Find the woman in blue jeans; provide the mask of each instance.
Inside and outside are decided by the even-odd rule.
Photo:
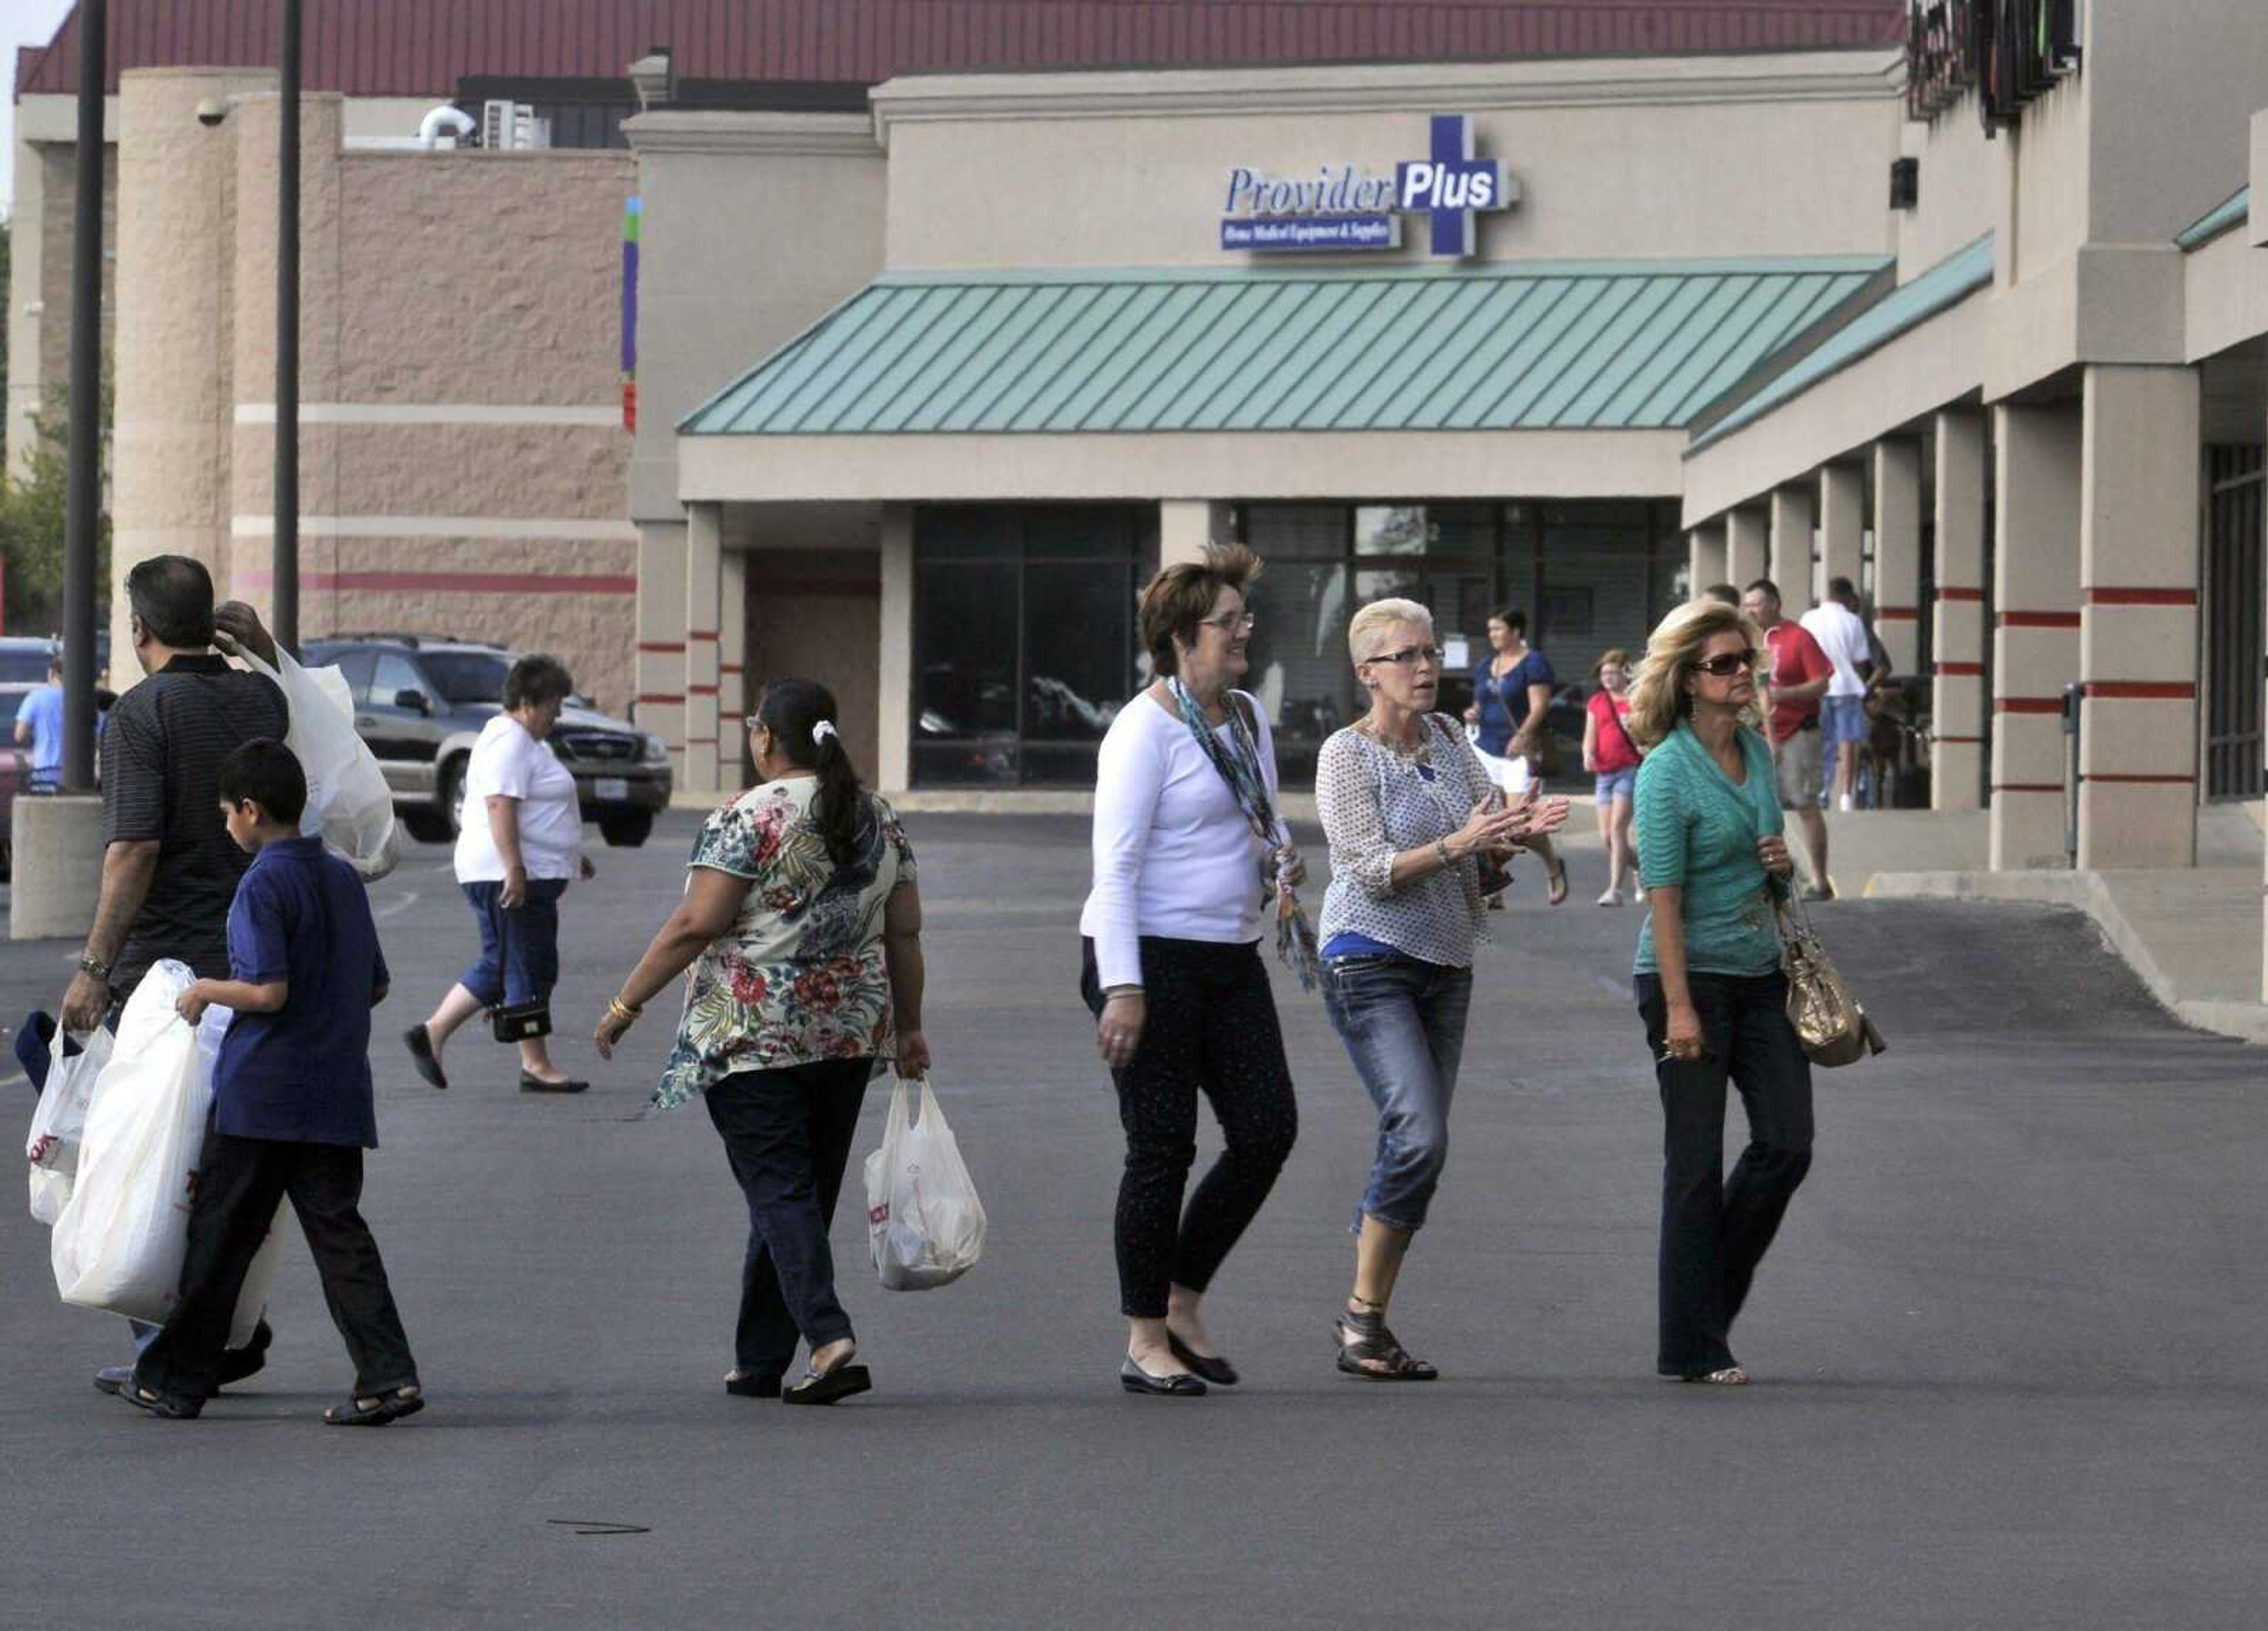
[[[1729,1349],[1729,1330],[1812,1156],[1813,1118],[1809,1062],[1787,1018],[1776,909],[1793,875],[1771,749],[1756,728],[1755,670],[1765,646],[1760,628],[1736,608],[1699,600],[1675,610],[1654,631],[1631,691],[1629,731],[1648,751],[1637,779],[1639,877],[1651,905],[1635,958],[1635,989],[1664,1107],[1666,1155],[1659,1275],[1660,1374],[1680,1381],[1741,1385],[1749,1377]],[[1749,1140],[1728,1179],[1722,1172],[1727,1083],[1739,1090],[1749,1122]]]
[[[1321,922],[1326,1008],[1379,1112],[1378,1148],[1355,1225],[1357,1241],[1354,1285],[1337,1321],[1338,1369],[1366,1380],[1433,1380],[1438,1370],[1403,1349],[1385,1321],[1388,1303],[1412,1236],[1423,1224],[1447,1157],[1447,1118],[1459,1067],[1471,986],[1470,963],[1484,907],[1483,861],[1496,863],[1565,822],[1568,801],[1526,797],[1507,808],[1456,721],[1433,712],[1442,665],[1429,611],[1417,602],[1390,599],[1363,606],[1350,625],[1350,650],[1371,704],[1365,716],[1326,740],[1317,760],[1317,801],[1333,863]]]

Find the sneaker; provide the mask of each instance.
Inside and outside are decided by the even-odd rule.
[[[1854,809],[1854,803],[1852,796],[1847,793],[1840,796],[1838,802],[1838,809],[1840,812],[1852,812]]]
[[[1596,905],[1604,907],[1617,907],[1623,903],[1619,886],[1611,886],[1597,899]]]

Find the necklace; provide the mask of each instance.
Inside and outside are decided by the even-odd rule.
[[[1430,733],[1425,731],[1421,724],[1420,734],[1414,743],[1406,743],[1395,740],[1381,734],[1369,715],[1365,715],[1355,722],[1354,728],[1359,734],[1395,755],[1422,763],[1429,762],[1431,750]]]

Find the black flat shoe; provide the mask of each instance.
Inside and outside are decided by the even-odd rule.
[[[1130,1393],[1168,1397],[1201,1397],[1208,1392],[1205,1383],[1194,1374],[1153,1375],[1145,1370],[1130,1356],[1123,1362],[1119,1374],[1123,1387]]]
[[[809,1370],[794,1386],[784,1389],[779,1395],[784,1405],[831,1406],[840,1400],[869,1392],[873,1388],[869,1367],[857,1363],[845,1363],[825,1374]]]
[[[782,1396],[783,1380],[779,1375],[766,1373],[743,1373],[736,1370],[724,1380],[725,1391],[730,1395],[747,1398],[776,1399]]]
[[[573,1094],[586,1091],[590,1084],[585,1080],[569,1078],[555,1082],[543,1079],[526,1071],[521,1071],[519,1083],[519,1091],[526,1093]]]
[[[422,1022],[404,1032],[404,1042],[413,1060],[414,1066],[421,1078],[434,1089],[446,1091],[450,1086],[431,1045],[431,1035]]]
[[[196,1419],[201,1413],[203,1402],[165,1395],[129,1382],[117,1395],[155,1417],[166,1420],[185,1421]]]
[[[424,1407],[421,1388],[411,1384],[376,1396],[355,1396],[342,1404],[325,1409],[321,1419],[327,1425],[379,1427],[417,1413]]]
[[[1209,1385],[1230,1387],[1238,1384],[1240,1377],[1234,1367],[1224,1357],[1202,1355],[1195,1352],[1177,1336],[1168,1332],[1169,1350],[1191,1372]]]

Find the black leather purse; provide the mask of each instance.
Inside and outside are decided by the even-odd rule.
[[[553,1028],[547,997],[519,1004],[501,1003],[490,1010],[490,1022],[495,1040],[499,1043],[517,1043],[549,1035]],[[499,980],[502,984],[508,966],[510,939],[498,924]]]

